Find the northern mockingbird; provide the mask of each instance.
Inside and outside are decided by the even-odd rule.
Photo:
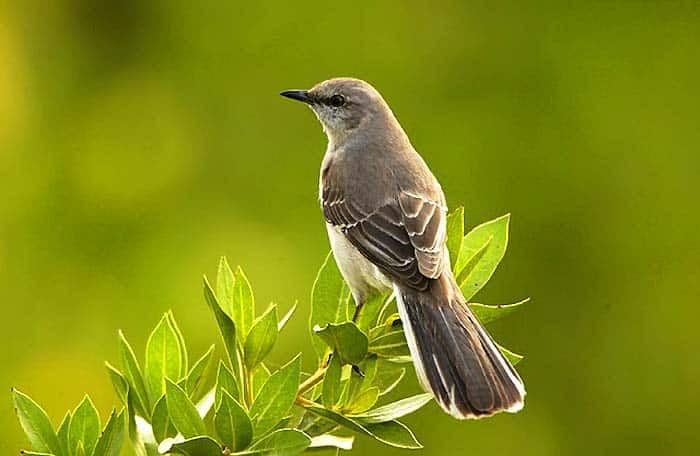
[[[460,419],[486,417],[501,411],[515,412],[523,408],[525,391],[520,377],[470,310],[452,274],[446,244],[446,201],[440,185],[410,141],[382,96],[367,82],[349,78],[337,78],[321,82],[309,90],[291,90],[280,92],[284,96],[308,104],[319,119],[328,138],[328,146],[322,163],[320,179],[320,199],[332,250],[337,264],[351,291],[357,306],[362,306],[372,289],[394,291],[408,344],[420,383],[431,392],[445,411]]]

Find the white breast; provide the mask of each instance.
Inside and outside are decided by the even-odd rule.
[[[373,289],[383,291],[390,290],[392,285],[391,280],[357,250],[348,240],[339,228],[327,223],[326,226],[333,254],[340,271],[350,288],[356,303],[363,303],[369,293]]]

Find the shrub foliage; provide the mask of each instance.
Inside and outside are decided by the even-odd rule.
[[[118,456],[125,436],[137,456],[176,454],[195,456],[248,455],[294,455],[319,446],[350,450],[356,435],[363,435],[389,446],[410,449],[421,448],[415,434],[399,420],[433,400],[427,392],[387,403],[384,397],[403,380],[410,357],[402,326],[391,295],[375,295],[358,311],[330,254],[320,269],[312,289],[309,327],[316,358],[313,373],[303,373],[300,354],[277,368],[267,358],[297,306],[282,313],[274,303],[258,314],[251,285],[240,267],[233,271],[224,257],[220,261],[214,287],[205,276],[203,281],[204,298],[218,325],[225,356],[216,360],[214,346],[197,358],[190,358],[184,339],[172,312],[167,312],[152,330],[141,362],[122,332],[118,336],[120,368],[106,362],[106,368],[122,408],[112,411],[104,427],[88,395],[54,428],[43,409],[24,393],[13,389],[13,399],[19,421],[33,449],[23,454],[65,456]],[[509,215],[481,224],[465,235],[462,207],[448,215],[448,246],[455,276],[469,302],[491,277],[507,248]],[[527,300],[507,305],[468,304],[485,325],[514,312]],[[503,348],[503,353],[515,364],[523,357]]]

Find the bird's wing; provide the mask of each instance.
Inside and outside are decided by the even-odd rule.
[[[442,274],[446,233],[446,209],[442,203],[418,195],[402,191],[395,198],[384,202],[380,207],[370,210],[365,210],[335,189],[326,187],[322,193],[322,209],[327,222],[339,228],[352,244],[368,259],[391,277],[410,287],[420,290],[426,290],[431,280],[438,278]]]

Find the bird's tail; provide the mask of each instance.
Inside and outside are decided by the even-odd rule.
[[[417,375],[424,389],[431,391],[444,410],[459,419],[478,418],[490,416],[501,411],[516,412],[523,408],[525,392],[523,383],[516,371],[499,350],[492,339],[467,306],[459,288],[449,273],[432,283],[427,291],[422,292],[395,284],[395,289],[399,311]]]

